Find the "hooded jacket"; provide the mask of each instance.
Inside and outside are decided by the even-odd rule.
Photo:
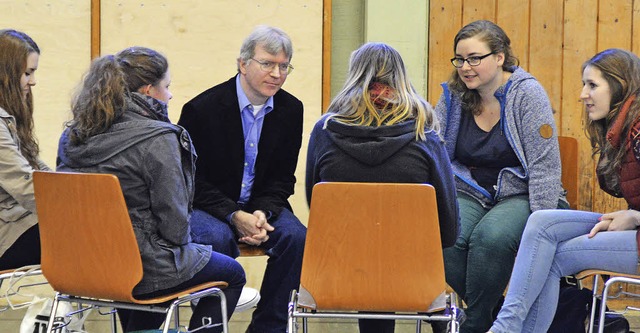
[[[446,155],[443,142],[436,132],[427,131],[425,140],[416,140],[415,131],[415,121],[408,121],[394,125],[377,127],[348,125],[331,118],[331,114],[326,114],[316,124],[311,134],[308,150],[306,174],[306,191],[308,203],[310,204],[313,184],[324,181],[405,183],[430,183],[436,190],[442,246],[447,247],[454,245],[459,229],[459,220],[454,181],[449,160]]]
[[[208,263],[212,249],[208,246],[191,243],[189,221],[194,190],[194,168],[196,156],[188,134],[183,128],[169,123],[166,114],[166,106],[159,101],[134,93],[127,101],[124,113],[118,117],[107,131],[90,137],[84,144],[75,145],[70,142],[68,128],[61,136],[58,151],[58,171],[115,174],[119,179],[140,251],[144,272],[142,280],[134,289],[134,294],[144,294],[172,287],[190,279]]]
[[[493,196],[474,180],[469,169],[455,158],[455,149],[460,127],[462,111],[460,94],[450,91],[447,83],[441,84],[444,90],[436,107],[436,112],[440,120],[447,153],[452,165],[458,191],[470,195],[486,207],[491,207],[501,200],[511,196],[528,194],[531,211],[557,208],[563,192],[561,185],[561,169],[559,147],[553,112],[550,102],[544,89],[533,76],[516,66],[508,81],[494,93],[500,104],[500,127],[518,158],[522,166],[503,168],[498,175],[495,197]]]
[[[34,170],[26,159],[20,152],[20,143],[17,132],[15,118],[0,107],[0,217],[0,257],[4,254],[24,232],[37,223],[37,218],[32,175]],[[39,158],[37,162],[40,170],[50,170]]]

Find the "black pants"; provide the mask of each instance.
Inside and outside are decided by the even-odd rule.
[[[41,258],[40,235],[38,225],[36,224],[24,232],[7,250],[0,258],[0,270],[3,270],[19,268],[28,265],[35,265],[40,264]]]

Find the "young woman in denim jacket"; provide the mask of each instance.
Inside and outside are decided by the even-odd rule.
[[[509,279],[522,233],[528,217],[534,210],[557,208],[562,192],[560,178],[561,174],[559,148],[551,105],[545,91],[536,79],[517,65],[518,61],[513,54],[508,37],[500,27],[489,21],[475,21],[462,28],[455,37],[452,64],[456,67],[449,81],[443,85],[444,91],[436,107],[442,126],[442,132],[455,177],[461,218],[461,232],[454,246],[444,250],[447,283],[465,300],[467,320],[461,325],[461,333],[486,332],[493,320],[492,312],[498,305]]]
[[[580,97],[586,106],[587,130],[594,154],[600,155],[596,170],[600,187],[608,193],[617,197],[623,197],[629,205],[629,209],[604,214],[570,210],[545,210],[534,212],[529,219],[523,235],[504,305],[490,330],[495,333],[520,332],[546,332],[552,322],[558,301],[560,277],[573,274],[586,269],[600,269],[638,275],[638,250],[640,218],[640,135],[640,104],[638,98],[640,91],[640,59],[629,51],[618,49],[608,49],[597,54],[583,65],[583,87]]]
[[[40,51],[36,43],[25,33],[10,29],[0,30],[0,120],[0,182],[0,271],[40,263],[40,242],[35,203],[32,175],[34,170],[50,170],[39,157],[39,147],[34,134],[33,107],[33,98],[31,87],[35,85],[35,71],[37,70]]]
[[[139,298],[154,297],[209,281],[227,281],[230,285],[223,290],[227,298],[227,313],[232,314],[245,281],[244,271],[238,262],[227,256],[212,251],[211,247],[191,242],[189,220],[194,191],[195,152],[188,134],[182,127],[170,123],[167,112],[167,103],[172,96],[169,90],[170,79],[167,61],[164,56],[153,50],[141,47],[131,47],[113,55],[102,56],[93,62],[72,103],[73,120],[69,122],[60,140],[58,155],[59,160],[58,171],[66,171],[114,174],[119,178],[141,254],[144,273],[142,279],[133,291]],[[159,328],[165,315],[120,309],[119,313],[124,332]],[[194,310],[189,327],[193,329],[200,326],[204,317],[211,317],[215,323],[221,321],[219,300],[215,297],[207,297],[200,300]],[[215,327],[201,332],[220,332],[222,327]]]

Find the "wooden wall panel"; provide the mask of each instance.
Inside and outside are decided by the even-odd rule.
[[[539,80],[549,95],[554,109],[559,134],[577,138],[580,144],[579,177],[580,198],[578,208],[583,210],[610,211],[627,207],[622,200],[609,197],[600,190],[594,178],[595,164],[591,156],[591,148],[584,131],[585,116],[583,105],[579,98],[581,87],[581,64],[599,51],[613,47],[629,49],[638,54],[640,50],[640,0],[459,0],[453,1],[437,0],[430,1],[429,68],[429,102],[436,103],[441,93],[439,84],[446,80],[452,69],[448,60],[453,56],[453,38],[461,26],[477,19],[492,19],[504,29],[512,40],[512,47],[522,66]]]
[[[633,29],[631,34],[637,39],[640,35],[640,1],[634,1],[633,5],[632,24]],[[640,40],[631,40],[632,44],[631,49],[635,54],[640,54]]]
[[[601,1],[598,8],[597,47],[597,52],[609,48],[620,48],[631,49],[632,33],[633,0],[617,0],[615,1]],[[592,190],[592,210],[600,212],[626,209],[628,204],[622,199],[614,198],[600,190],[595,177],[593,180],[594,186]]]
[[[454,69],[449,60],[453,55],[453,40],[455,35],[462,25],[462,0],[430,0],[429,37],[429,44],[428,94],[427,99],[431,104],[435,106],[441,93],[440,83],[447,80]]]
[[[579,97],[582,88],[581,67],[584,61],[596,53],[597,45],[596,46],[597,11],[584,11],[584,7],[596,8],[598,0],[564,0],[564,36],[563,59],[561,66],[562,70],[562,101],[560,114],[562,121],[559,130],[562,135],[578,138],[579,144],[579,193],[580,191],[578,209],[585,210],[592,210],[592,190],[594,183],[594,163],[591,157],[591,147],[584,134],[584,123],[586,119],[583,104]]]
[[[561,66],[562,60],[562,29],[563,25],[562,18],[562,12],[563,4],[561,0],[537,0],[531,2],[531,13],[545,13],[545,15],[532,15],[530,22],[530,35],[529,72],[533,74],[543,86],[548,94],[553,108],[556,112],[554,116],[557,126],[561,126],[560,115],[561,85],[561,81],[557,79],[562,70]]]
[[[70,105],[71,94],[90,62],[90,4],[86,1],[64,0],[53,1],[45,0],[0,0],[0,28],[11,28],[23,31],[33,38],[41,50],[38,69],[35,74],[37,85],[33,88],[35,132],[40,145],[41,157],[49,166],[54,167],[57,154],[58,141],[63,129],[63,123],[71,118]]]
[[[609,48],[620,48],[631,49],[632,18],[633,0],[609,0],[607,1],[600,1],[598,9],[598,50],[603,50]]]
[[[526,70],[529,68],[529,55],[530,45],[529,41],[530,29],[530,0],[497,0],[497,8],[496,23],[502,27],[510,38],[513,52],[520,62],[520,66]]]
[[[463,25],[477,20],[481,20],[485,19],[495,21],[496,17],[496,0],[477,0],[473,1],[465,1],[463,8]]]
[[[453,39],[460,28],[462,21],[462,0],[431,0],[429,3],[429,72],[427,80],[428,84],[428,89],[427,100],[435,107],[441,92],[440,83],[446,81],[453,70],[450,60],[453,55]]]

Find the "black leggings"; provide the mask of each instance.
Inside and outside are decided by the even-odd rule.
[[[38,225],[36,224],[24,232],[6,251],[0,258],[0,270],[3,270],[19,268],[28,265],[35,265],[40,264],[41,258],[40,235]]]

